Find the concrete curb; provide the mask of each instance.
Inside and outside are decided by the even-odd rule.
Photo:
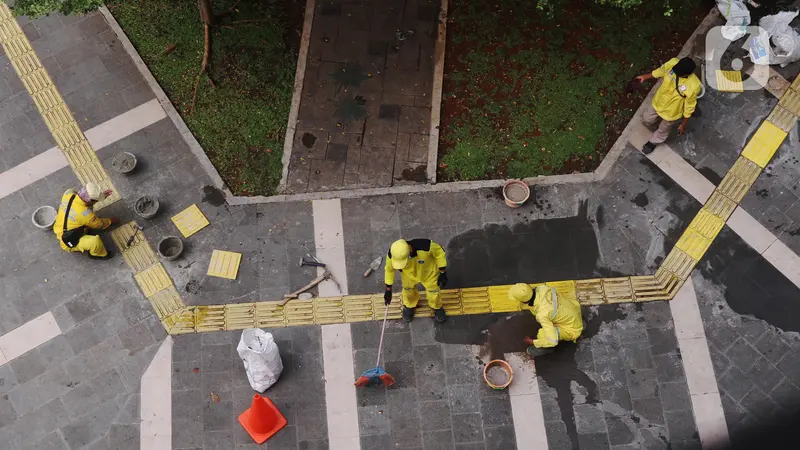
[[[106,7],[100,7],[101,11],[157,97],[162,106],[210,177],[214,185],[225,193],[228,204],[233,206],[340,198],[355,198],[384,195],[442,192],[457,192],[502,186],[509,180],[501,179],[452,182],[433,184],[410,185],[296,194],[280,194],[273,196],[235,196],[226,186],[211,162],[149,70],[121,28]],[[651,90],[597,169],[593,172],[586,173],[529,177],[521,180],[530,185],[547,185],[601,181],[606,177],[628,143],[628,139],[645,103],[651,100],[657,85]],[[712,27],[721,14],[714,6],[682,48],[679,55],[689,54],[696,36],[705,32]],[[431,170],[430,152],[434,141],[438,157],[438,119],[435,131],[433,126],[434,108],[440,113],[441,101],[441,87],[436,104],[432,103],[432,126],[429,150],[428,172]],[[313,5],[316,0],[307,0],[306,12],[303,33],[308,32],[307,44],[309,39],[313,20]],[[440,41],[444,45],[444,32],[441,28],[446,26],[446,18],[440,25],[441,39],[437,38],[437,70],[439,61],[443,77],[444,51],[442,47],[441,62],[438,55]],[[442,0],[442,10],[446,15],[447,0]],[[296,80],[295,89],[300,85],[302,92],[302,80]],[[293,95],[293,109],[296,96],[300,95],[297,89]],[[284,178],[288,168],[284,159]],[[436,158],[434,158],[433,169],[435,178]],[[283,158],[287,158],[285,142]],[[436,141],[432,139],[434,131],[437,137]],[[287,142],[290,128],[287,126]],[[307,19],[310,11],[312,19]],[[303,44],[301,39],[301,53]]]
[[[291,160],[291,156],[304,82],[308,51],[310,43],[310,36],[313,24],[315,5],[315,0],[307,0],[304,16],[304,20],[296,69],[296,73],[290,110],[287,122],[287,127],[283,149],[283,164],[281,180],[276,192],[285,192],[288,180],[289,167]],[[228,198],[234,196],[226,191]]]
[[[154,77],[140,56],[131,42],[107,7],[103,6],[99,10],[131,58],[158,100],[160,104],[177,129],[216,187],[229,192],[218,172],[171,102]]]
[[[443,74],[445,62],[446,38],[448,4],[448,0],[441,0],[439,16],[438,15],[437,38],[435,46],[434,69],[431,98],[431,112],[428,155],[427,166],[427,177],[430,184],[436,183],[438,157],[439,137],[439,128],[441,116],[441,104],[443,85]]]

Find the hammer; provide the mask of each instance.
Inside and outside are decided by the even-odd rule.
[[[142,226],[138,224],[134,224],[134,233],[131,235],[126,244],[126,248],[130,248],[134,241],[136,236],[141,229],[142,231],[143,227]]]
[[[323,268],[327,266],[323,263],[316,261],[310,261],[305,258],[306,257],[301,257],[300,263],[300,267],[307,266],[317,267],[321,267]]]

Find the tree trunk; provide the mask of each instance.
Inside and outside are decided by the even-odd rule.
[[[215,17],[213,11],[211,0],[198,0],[198,6],[204,29],[204,51],[200,70],[197,76],[194,86],[192,100],[191,104],[187,112],[190,114],[193,112],[196,102],[197,92],[200,80],[203,74],[207,74],[208,65],[211,49],[211,42],[210,29],[214,22]],[[213,87],[214,85],[209,76],[209,81]]]
[[[198,0],[198,6],[202,22],[207,26],[211,27],[214,23],[215,16],[214,15],[211,0]]]

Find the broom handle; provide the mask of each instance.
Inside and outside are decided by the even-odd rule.
[[[385,328],[386,323],[388,315],[388,311],[389,305],[386,305],[381,334],[378,351],[378,355],[376,365],[376,367],[379,367],[382,353],[382,347],[384,338]]]

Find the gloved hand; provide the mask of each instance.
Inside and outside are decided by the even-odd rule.
[[[392,300],[392,290],[391,286],[387,286],[386,291],[385,289],[384,297],[385,305],[388,306],[391,304]]]
[[[524,339],[524,343],[529,346],[534,345],[534,340],[528,336],[525,336]]]
[[[446,272],[440,272],[438,276],[438,286],[441,288],[445,287],[448,281],[447,277]]]

